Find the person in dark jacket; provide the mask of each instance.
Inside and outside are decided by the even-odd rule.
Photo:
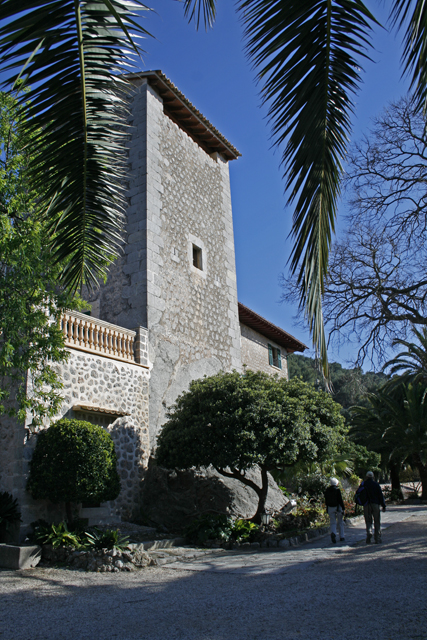
[[[339,529],[340,541],[345,541],[344,532],[344,525],[343,521],[344,513],[344,505],[341,493],[338,486],[339,482],[336,478],[330,478],[330,485],[324,493],[326,507],[330,520],[330,530],[332,543],[336,543],[337,535],[337,523]]]
[[[366,478],[363,483],[367,493],[368,503],[364,507],[364,515],[367,535],[366,540],[367,544],[371,543],[372,535],[372,523],[374,523],[374,539],[376,544],[381,543],[381,516],[380,507],[382,507],[383,513],[386,509],[386,506],[383,494],[380,485],[375,480],[374,473],[370,471],[366,473]]]

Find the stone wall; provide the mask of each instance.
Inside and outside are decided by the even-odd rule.
[[[101,318],[127,328],[143,325],[149,329],[149,359],[152,364],[150,384],[150,438],[152,447],[165,417],[166,410],[188,386],[191,380],[223,370],[241,369],[234,243],[228,163],[217,153],[213,158],[164,113],[162,100],[143,78],[133,96],[131,122],[133,126],[129,150],[129,181],[127,219],[123,256],[114,266],[107,281],[93,297]],[[193,244],[202,251],[202,269],[193,266]]]
[[[149,110],[148,129],[151,135],[147,156],[152,170],[148,172],[149,187],[159,192],[154,204],[148,210],[153,229],[152,246],[156,248],[158,259],[149,264],[151,294],[148,299],[148,317],[150,356],[153,366],[150,384],[150,434],[152,444],[165,418],[165,407],[170,406],[181,392],[187,389],[192,379],[215,373],[220,369],[229,370],[241,367],[234,246],[228,164],[219,156],[211,157],[175,123],[163,113],[162,104],[149,90],[147,96]],[[201,269],[193,266],[193,245],[201,251]]]
[[[244,324],[240,323],[241,341],[242,365],[246,365],[248,369],[255,371],[262,371],[269,374],[276,374],[280,377],[288,378],[287,359],[287,353],[285,349],[270,339],[262,335]],[[269,365],[269,358],[268,343],[274,347],[280,349],[281,353],[281,369],[275,366]]]
[[[149,457],[148,416],[148,391],[149,371],[146,367],[80,351],[69,348],[70,356],[67,363],[53,365],[64,382],[63,396],[64,400],[60,413],[54,420],[64,417],[86,420],[103,426],[109,431],[114,441],[118,460],[118,469],[121,481],[121,493],[116,500],[88,513],[80,512],[83,517],[89,516],[94,520],[111,520],[122,518],[127,519],[139,512],[141,481]],[[32,521],[41,518],[51,521],[57,521],[66,517],[61,505],[52,505],[49,501],[33,500],[25,490],[29,467],[37,436],[30,433],[24,424],[18,424],[16,420],[2,418],[0,422],[0,491],[9,491],[17,498],[22,512],[23,525],[22,530],[26,530]],[[113,414],[98,412],[92,408],[100,408],[128,414],[121,417]],[[73,411],[78,405],[91,406],[91,411]]]

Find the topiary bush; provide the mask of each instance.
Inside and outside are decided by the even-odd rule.
[[[71,503],[90,502],[103,502],[115,499],[120,493],[120,482],[116,467],[117,461],[114,445],[110,435],[101,427],[85,421],[62,419],[52,425],[47,429],[39,433],[30,467],[27,489],[35,499],[47,499],[54,503],[65,502],[68,522],[72,522]]]

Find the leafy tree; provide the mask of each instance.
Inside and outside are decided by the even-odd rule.
[[[134,21],[133,7],[144,8],[139,2],[112,0],[96,2],[79,0],[24,0],[17,6],[15,0],[3,0],[0,6],[0,55],[4,68],[15,69],[26,63],[24,73],[34,85],[31,126],[46,130],[47,152],[31,170],[35,186],[49,179],[46,196],[39,205],[46,212],[53,196],[50,214],[61,213],[54,242],[57,257],[71,257],[64,279],[72,286],[79,286],[84,278],[89,284],[106,271],[105,257],[115,255],[120,228],[120,216],[124,202],[122,191],[122,147],[120,143],[126,136],[120,111],[123,104],[124,81],[113,71],[129,61],[129,46],[138,51],[129,33],[130,28],[146,34]],[[290,190],[289,203],[296,202],[292,231],[295,242],[290,267],[298,278],[301,306],[305,308],[315,347],[327,373],[327,356],[322,314],[322,298],[340,188],[340,182],[354,106],[352,98],[360,83],[361,62],[367,55],[371,26],[376,20],[361,0],[241,0],[237,3],[245,28],[247,51],[257,70],[263,100],[269,104],[275,144],[284,147],[282,158],[286,188]],[[391,17],[393,25],[404,31],[403,61],[405,70],[411,73],[417,111],[425,106],[427,79],[425,9],[423,0],[392,0]],[[215,16],[216,0],[185,0],[184,7],[190,20],[212,26]],[[98,246],[102,247],[103,255],[99,257]]]
[[[62,385],[53,370],[52,363],[63,361],[67,358],[63,336],[58,324],[63,309],[77,302],[57,285],[61,267],[54,263],[46,236],[46,227],[37,217],[35,211],[39,193],[28,187],[29,165],[32,159],[32,137],[17,110],[17,98],[9,94],[0,93],[0,328],[0,413],[18,414],[20,419],[24,420],[28,411],[33,415],[33,424],[40,424],[45,416],[52,416],[57,413],[61,400],[60,392]],[[30,378],[32,389],[27,395],[27,374]],[[11,397],[16,398],[17,406],[11,401]]]
[[[364,372],[358,367],[351,369],[344,368],[340,363],[330,363],[330,380],[331,386],[330,391],[334,400],[341,405],[344,417],[348,420],[350,416],[350,407],[357,405],[366,405],[365,396],[387,382],[389,376],[383,373]],[[291,354],[288,358],[288,369],[290,378],[296,377],[300,377],[306,382],[314,385],[315,389],[321,389],[326,390],[326,385],[319,371],[318,364],[315,359],[309,357],[296,354]]]
[[[84,501],[101,502],[115,499],[120,493],[120,482],[116,467],[117,461],[114,445],[110,435],[101,427],[84,421],[61,419],[38,434],[35,450],[30,465],[30,472],[27,484],[27,489],[35,499],[47,499],[54,503],[65,502],[68,522],[72,522],[71,503],[79,503]]]
[[[353,407],[353,425],[350,433],[357,441],[362,442],[372,449],[380,453],[383,463],[391,470],[392,489],[400,490],[399,472],[403,462],[407,461],[418,469],[422,485],[422,498],[427,498],[427,407],[425,389],[424,384],[411,384],[402,379],[398,385],[395,380],[369,396],[369,407]]]
[[[213,466],[218,472],[226,477],[234,478],[253,489],[258,497],[258,506],[253,520],[258,523],[264,509],[268,490],[267,472],[293,465],[298,461],[325,460],[343,437],[343,422],[338,405],[324,391],[317,392],[309,385],[297,379],[287,381],[259,372],[246,371],[242,374],[237,372],[220,374],[191,382],[189,391],[181,395],[167,414],[168,419],[159,436],[156,456],[158,464],[167,468],[184,468]],[[261,471],[261,487],[245,476],[245,471],[257,464]]]

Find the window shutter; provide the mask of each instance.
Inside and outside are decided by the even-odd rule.
[[[273,366],[273,349],[272,345],[268,344],[268,346],[269,362],[270,366]]]
[[[281,357],[281,353],[280,349],[277,349],[277,365],[279,369],[282,369]]]

